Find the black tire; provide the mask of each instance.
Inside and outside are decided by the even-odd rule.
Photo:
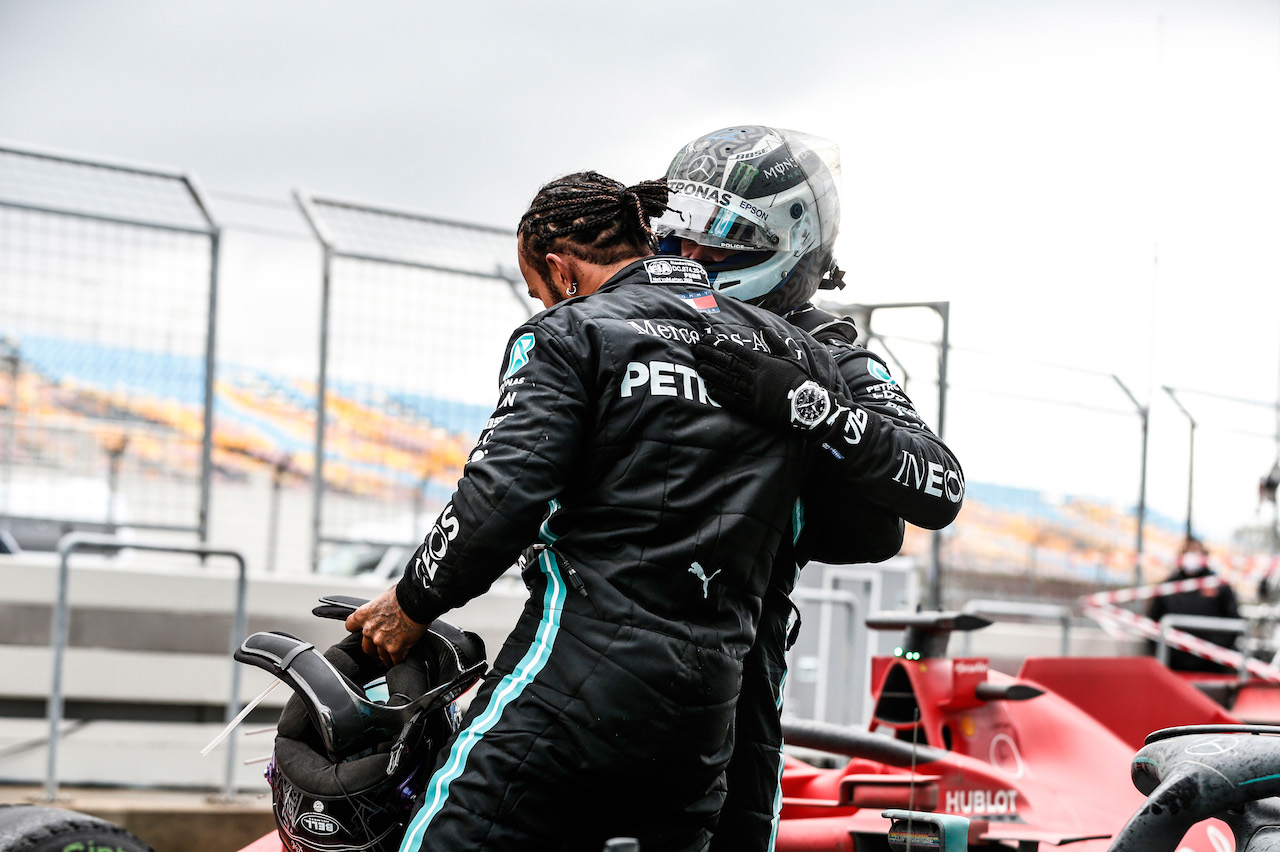
[[[85,852],[154,852],[151,846],[123,828],[100,818],[69,810],[31,805],[0,805],[0,852],[62,852],[70,848]]]

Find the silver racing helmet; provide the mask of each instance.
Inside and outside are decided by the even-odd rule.
[[[783,315],[807,302],[821,286],[839,286],[839,273],[832,258],[839,225],[839,150],[834,142],[801,132],[754,125],[715,130],[683,146],[665,173],[669,190],[668,211],[652,223],[663,253],[680,254],[680,240],[687,240],[712,249],[732,251],[731,255],[715,262],[703,262],[715,290]]]

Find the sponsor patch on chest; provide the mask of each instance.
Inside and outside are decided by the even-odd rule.
[[[694,307],[701,312],[714,313],[718,313],[720,309],[712,292],[708,290],[693,293],[683,294],[676,294],[682,299],[691,302]]]
[[[698,286],[707,286],[709,282],[705,271],[701,265],[695,261],[673,256],[663,256],[643,260],[644,268],[650,282],[656,284],[682,284]]]

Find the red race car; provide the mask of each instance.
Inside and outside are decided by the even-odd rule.
[[[968,819],[967,849],[1027,850],[1068,844],[1079,852],[1105,851],[1147,800],[1130,779],[1130,766],[1148,734],[1159,729],[1189,725],[1234,725],[1240,720],[1150,657],[1028,658],[1015,678],[990,669],[985,658],[948,658],[946,648],[951,631],[976,629],[991,623],[981,616],[944,612],[883,613],[868,620],[868,628],[904,631],[903,642],[893,655],[873,659],[873,712],[866,729],[792,720],[784,725],[787,744],[794,750],[848,757],[827,768],[788,755],[782,780],[782,808],[776,848],[780,852],[888,849],[891,822],[885,811],[956,815]],[[1236,847],[1231,830],[1217,819],[1204,819],[1189,827],[1175,847],[1180,852],[1222,852]],[[240,852],[284,852],[278,835],[271,832]]]

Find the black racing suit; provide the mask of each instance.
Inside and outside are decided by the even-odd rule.
[[[523,572],[531,596],[448,748],[443,750],[402,846],[404,850],[600,849],[608,836],[636,836],[645,852],[706,849],[721,805],[743,660],[752,645],[771,566],[790,522],[810,453],[802,438],[755,426],[713,403],[695,369],[691,346],[701,335],[723,335],[765,348],[759,329],[770,326],[796,338],[810,360],[831,362],[824,348],[774,315],[711,292],[701,266],[681,258],[652,257],[629,265],[592,296],[565,301],[534,317],[514,332],[501,377],[500,402],[467,463],[456,491],[396,589],[407,615],[422,624],[484,592],[532,540],[546,545]]]
[[[786,672],[785,654],[791,643],[787,625],[793,608],[789,597],[798,579],[799,569],[811,559],[830,563],[879,562],[897,554],[903,539],[902,519],[928,529],[941,529],[957,517],[963,497],[964,480],[960,465],[945,444],[931,432],[879,357],[855,343],[857,333],[852,323],[807,304],[787,317],[827,346],[836,361],[850,400],[882,418],[875,443],[865,449],[854,467],[829,465],[813,468],[802,493],[803,511],[775,561],[755,643],[744,663],[743,684],[735,721],[735,751],[727,771],[728,796],[711,847],[714,852],[755,852],[774,849],[781,795],[782,737],[780,716]]]

